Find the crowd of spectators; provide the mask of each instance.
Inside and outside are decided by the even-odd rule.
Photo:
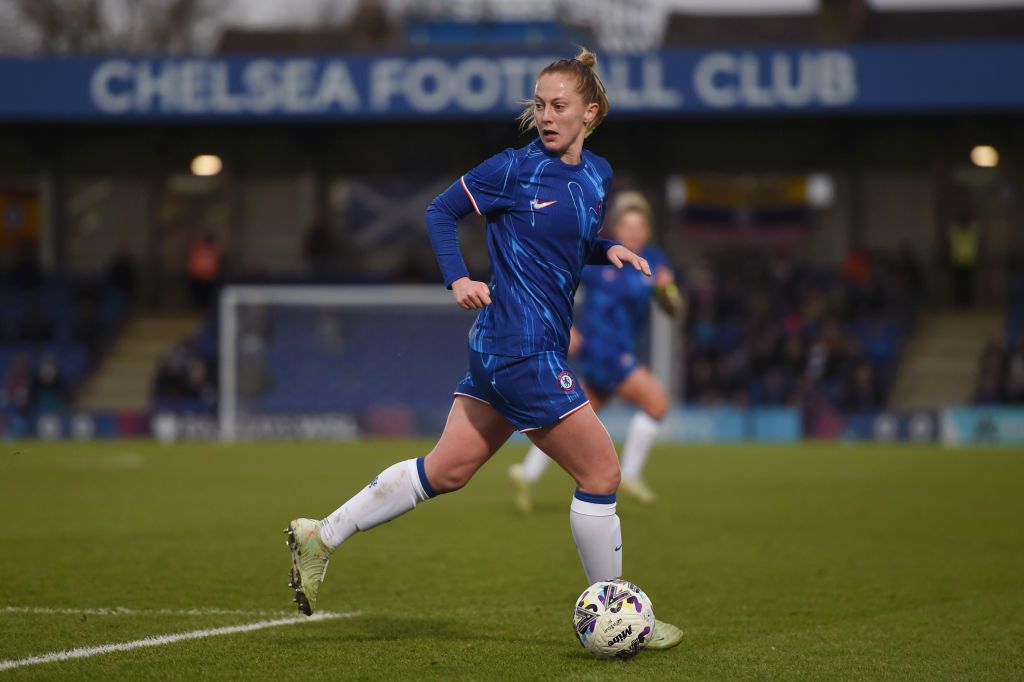
[[[31,355],[25,351],[14,356],[8,364],[0,390],[0,407],[19,415],[26,415],[37,412],[54,412],[62,410],[67,404],[68,397],[66,384],[55,356],[48,353],[43,356],[37,367],[34,367]]]
[[[785,405],[809,409],[825,407],[853,413],[884,408],[902,348],[911,330],[924,293],[922,273],[907,249],[895,256],[852,252],[839,269],[802,265],[787,258],[733,257],[688,277],[690,311],[687,320],[686,368],[686,402],[703,405]]]
[[[0,420],[13,416],[25,419],[44,412],[59,412],[67,407],[90,368],[94,366],[125,316],[135,292],[135,269],[129,257],[123,253],[113,260],[107,272],[95,278],[71,281],[48,275],[39,264],[33,247],[23,247],[6,267],[0,266]]]

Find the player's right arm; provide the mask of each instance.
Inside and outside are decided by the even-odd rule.
[[[479,281],[473,280],[466,276],[457,280],[451,284],[451,289],[457,304],[465,310],[474,310],[479,309],[491,303],[490,292],[487,284]]]
[[[459,220],[472,212],[483,215],[512,207],[516,181],[516,159],[512,150],[507,150],[484,162],[463,176],[433,200],[426,212],[427,229],[446,285],[452,291],[457,304],[467,310],[478,309],[491,303],[488,285],[471,279],[459,249],[456,225]]]

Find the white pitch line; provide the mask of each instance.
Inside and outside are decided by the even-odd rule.
[[[252,623],[149,637],[137,640],[59,651],[20,659],[0,660],[0,671],[32,665],[90,657],[98,655],[170,644],[177,642],[252,631],[287,625],[293,625],[313,621],[335,619],[356,616],[357,612],[319,612],[310,617],[296,616],[271,620],[260,621]]]
[[[138,609],[123,607],[80,608],[11,606],[0,608],[0,614],[77,615],[117,616],[150,615],[195,616],[237,615],[256,616],[262,616],[283,615],[283,610],[248,610],[211,608],[173,609]]]

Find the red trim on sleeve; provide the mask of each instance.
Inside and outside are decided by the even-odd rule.
[[[475,200],[467,186],[464,180],[464,176],[460,177],[460,182],[463,188],[470,200],[473,206],[475,212],[479,215],[483,215],[480,210]]]

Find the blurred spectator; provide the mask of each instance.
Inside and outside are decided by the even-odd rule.
[[[108,266],[106,282],[110,288],[124,295],[129,301],[134,300],[137,289],[138,280],[137,271],[134,260],[126,247],[122,247],[115,255]]]
[[[1019,361],[1011,361],[1010,368],[1010,373],[1007,377],[1007,385],[1002,395],[1008,404],[1024,404],[1024,364]]]
[[[195,342],[180,342],[171,351],[160,358],[154,378],[153,391],[154,403],[160,408],[189,411],[211,411],[216,405],[216,386],[213,380],[214,373],[210,364],[202,355]]]
[[[702,304],[698,309],[698,317],[692,331],[691,338],[693,342],[698,349],[708,348],[714,346],[718,337],[718,327],[716,323],[714,311],[706,304]]]
[[[976,404],[995,404],[1004,402],[1006,398],[1003,379],[1006,375],[1009,362],[1001,337],[993,338],[986,346],[979,361],[979,373],[973,399]]]
[[[216,401],[216,392],[212,383],[209,379],[207,367],[205,361],[201,358],[193,356],[189,358],[185,377],[185,397],[204,408],[212,409]]]
[[[881,388],[877,379],[873,365],[868,360],[862,360],[855,365],[846,378],[844,384],[839,403],[839,407],[846,412],[868,412],[877,410],[883,406],[883,398],[881,392]]]
[[[154,378],[153,391],[154,400],[171,400],[176,399],[181,396],[177,384],[177,374],[172,363],[172,353],[165,353],[158,359],[156,371]]]
[[[718,403],[722,399],[718,390],[718,382],[715,375],[714,366],[710,359],[705,358],[697,361],[692,367],[687,379],[687,401],[707,405]]]
[[[312,222],[305,235],[303,245],[304,254],[314,281],[328,281],[333,277],[338,253],[338,242],[326,215],[321,214]]]
[[[2,385],[0,385],[0,409],[11,410],[26,417],[30,404],[32,381],[32,369],[30,356],[26,353],[20,353],[10,362]]]
[[[221,244],[213,233],[205,232],[200,239],[194,242],[190,248],[186,265],[186,269],[191,298],[194,305],[206,309],[212,302],[216,291],[221,269],[223,253]]]
[[[754,402],[763,405],[791,405],[795,403],[796,391],[794,379],[781,367],[773,367],[764,373],[763,377],[757,382],[754,394]]]
[[[106,291],[97,282],[82,282],[75,286],[73,294],[73,303],[70,311],[71,325],[71,336],[74,341],[86,347],[91,355],[95,356],[100,350],[102,334],[100,319],[100,306]]]
[[[1008,362],[1008,370],[1006,374],[1006,383],[1004,392],[1004,401],[1009,404],[1019,405],[1024,404],[1024,339],[1021,343],[1022,348],[1010,355]]]
[[[745,406],[750,400],[750,392],[749,351],[746,347],[740,346],[733,349],[722,357],[718,366],[718,378],[721,389],[732,403]]]
[[[761,376],[770,369],[782,363],[782,343],[780,337],[780,331],[775,325],[765,325],[753,344],[753,349],[750,360],[750,368],[755,376]]]
[[[807,377],[813,383],[821,382],[828,383],[833,382],[839,379],[843,368],[850,355],[848,342],[843,336],[837,321],[830,319],[825,322],[822,332],[809,349],[806,370]]]
[[[981,229],[968,211],[961,211],[947,230],[948,260],[951,272],[953,303],[959,307],[967,307],[974,303],[974,281],[981,243]]]
[[[806,364],[806,359],[802,339],[798,333],[790,333],[786,338],[784,343],[781,361],[781,366],[785,373],[792,377],[798,376]]]
[[[98,317],[98,304],[92,297],[84,297],[75,301],[73,312],[74,325],[73,330],[73,339],[87,348],[91,354],[97,353],[100,345],[100,327]]]
[[[884,366],[891,363],[895,360],[898,351],[896,335],[888,326],[887,322],[882,316],[876,316],[866,321],[860,340],[863,351],[872,362]]]
[[[28,307],[18,327],[17,334],[17,340],[26,343],[46,343],[54,340],[55,332],[53,322],[47,317],[42,308],[37,302],[33,302]]]
[[[844,260],[841,269],[842,275],[844,279],[862,288],[866,288],[868,286],[872,272],[871,262],[867,252],[860,250],[854,250],[849,253]]]
[[[912,305],[918,305],[923,301],[926,288],[924,272],[917,260],[909,241],[902,240],[893,266],[893,288],[897,290],[896,296],[900,303],[908,303]]]
[[[38,261],[35,243],[25,243],[19,249],[18,255],[10,271],[9,278],[12,284],[23,290],[34,290],[39,288],[44,280],[42,269]]]
[[[1008,276],[1007,287],[1007,300],[1011,307],[1024,307],[1024,248],[1018,247],[1009,253],[1006,259],[1006,271]]]
[[[64,409],[67,403],[67,388],[56,359],[53,355],[48,354],[42,359],[32,382],[30,400],[32,410],[36,412],[58,412]]]

